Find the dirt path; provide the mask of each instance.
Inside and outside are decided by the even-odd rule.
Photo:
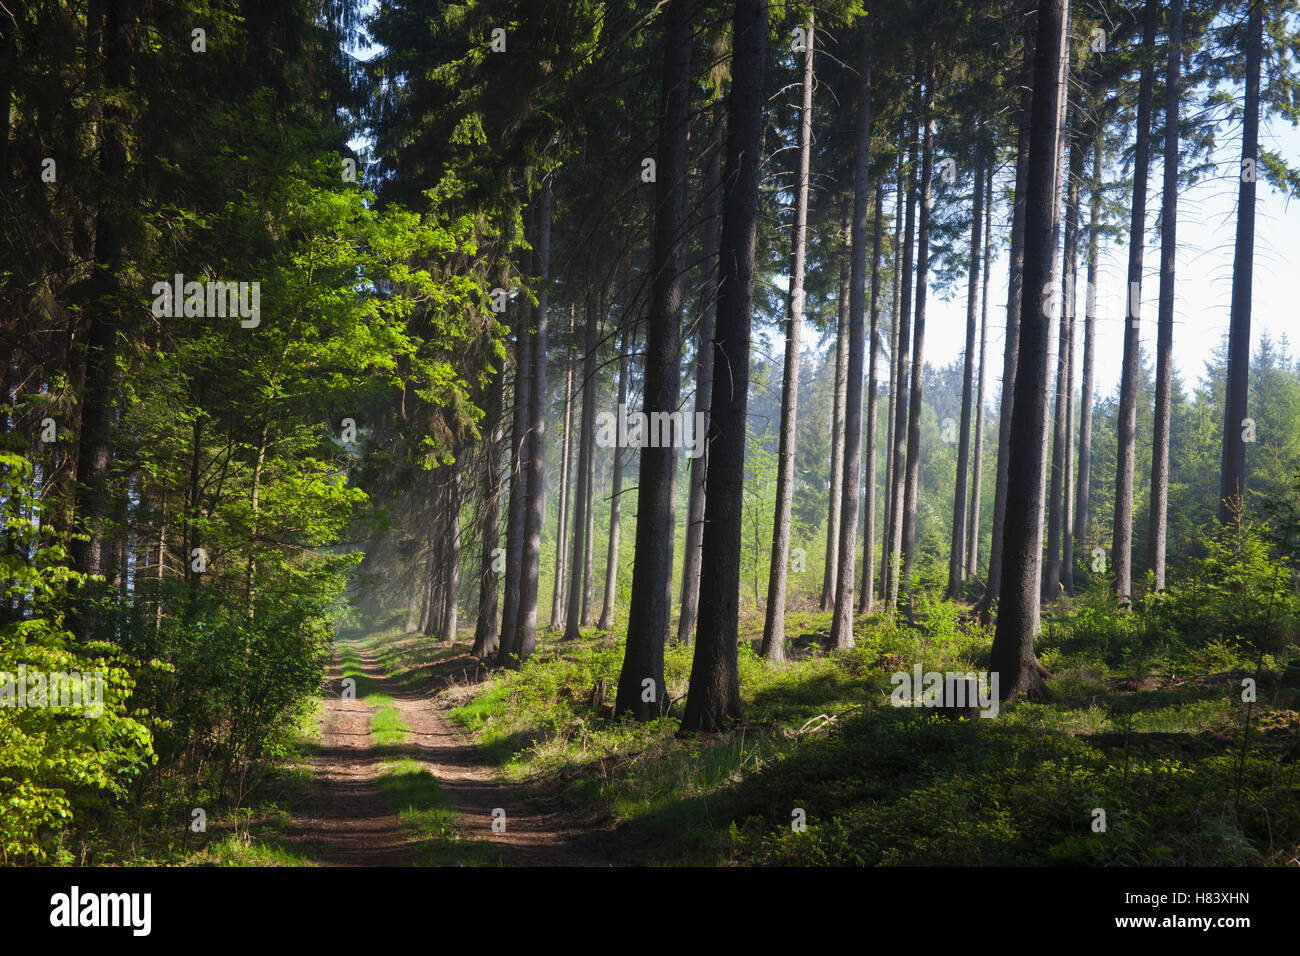
[[[433,696],[404,689],[388,679],[372,656],[359,646],[363,672],[381,692],[389,695],[410,732],[407,744],[380,748],[370,738],[370,719],[376,709],[360,701],[327,696],[323,704],[321,746],[311,761],[316,783],[305,811],[296,817],[283,836],[322,865],[411,865],[419,846],[389,807],[377,779],[381,765],[389,759],[407,758],[419,761],[437,780],[458,811],[460,830],[465,836],[490,842],[499,852],[502,865],[606,866],[619,864],[594,821],[582,819],[560,806],[555,794],[501,781],[493,768],[484,762],[480,749],[445,718],[446,705]],[[336,659],[328,673],[329,687],[337,694],[342,672]],[[492,830],[494,809],[504,810],[505,833]]]

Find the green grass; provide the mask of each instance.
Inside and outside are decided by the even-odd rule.
[[[466,838],[458,827],[458,814],[453,803],[440,788],[436,777],[414,759],[392,759],[380,764],[378,782],[386,800],[415,842],[415,864],[420,865],[491,865],[499,863],[499,855],[489,843]],[[410,742],[410,730],[390,696],[379,690],[377,683],[363,673],[360,649],[353,643],[343,643],[339,650],[344,676],[356,678],[358,699],[375,709],[371,718],[370,732],[373,743],[382,748],[399,746]],[[389,677],[400,685],[390,669],[395,667],[409,680],[411,673],[428,660],[421,658],[401,664],[401,658],[386,646],[381,634],[364,642],[367,651],[375,654],[376,661]]]
[[[387,761],[380,770],[379,783],[389,804],[418,843],[416,850],[418,865],[455,865],[476,866],[500,864],[499,853],[486,841],[467,838],[457,827],[458,815],[453,803],[441,789],[435,777],[417,761],[411,760]]]
[[[842,653],[800,645],[785,665],[771,666],[751,652],[762,622],[751,620],[741,633],[741,689],[747,726],[728,734],[686,740],[676,736],[691,660],[690,648],[667,648],[665,681],[674,704],[667,718],[646,725],[602,719],[590,707],[591,690],[603,679],[612,697],[623,655],[620,636],[590,634],[488,680],[473,700],[451,712],[512,779],[557,779],[571,804],[611,814],[640,862],[914,865],[959,864],[1233,865],[1287,862],[1300,854],[1300,692],[1287,653],[1263,658],[1249,748],[1242,748],[1241,676],[1255,673],[1253,655],[1241,644],[1172,639],[1087,599],[1057,607],[1039,643],[1039,654],[1054,672],[1052,701],[1003,707],[1000,719],[951,723],[923,709],[890,707],[890,674],[921,663],[926,670],[986,670],[992,633],[961,616],[959,605],[919,600],[915,628],[904,620],[877,616],[857,620],[857,647]],[[828,627],[829,615],[808,613],[790,616],[791,636]],[[1106,811],[1107,830],[1093,831],[1094,809]],[[808,825],[792,829],[797,809]]]

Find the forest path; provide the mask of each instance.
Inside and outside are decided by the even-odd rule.
[[[460,844],[488,843],[492,862],[524,866],[617,866],[613,848],[600,839],[599,825],[560,804],[556,794],[541,788],[502,781],[477,745],[445,717],[452,704],[437,693],[463,674],[469,660],[457,657],[429,670],[419,691],[395,683],[365,646],[352,642],[342,643],[358,652],[363,679],[358,680],[358,697],[369,691],[386,695],[409,730],[404,744],[381,746],[371,736],[371,719],[379,709],[360,700],[345,700],[337,696],[344,672],[338,655],[328,671],[330,693],[323,700],[320,748],[311,760],[315,780],[304,815],[296,817],[285,835],[323,865],[417,865],[422,851],[420,834],[412,833],[392,809],[378,778],[386,761],[413,760],[436,778],[438,785],[454,806]],[[504,832],[493,832],[493,811],[504,811]]]

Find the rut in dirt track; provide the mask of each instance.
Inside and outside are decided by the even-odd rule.
[[[445,705],[433,697],[401,687],[387,677],[372,656],[358,646],[365,676],[390,697],[410,732],[406,745],[379,748],[370,737],[370,720],[376,709],[360,701],[338,698],[342,671],[336,659],[328,673],[330,693],[323,702],[321,745],[311,762],[316,779],[306,812],[295,819],[284,837],[323,865],[409,865],[416,862],[419,846],[390,808],[377,780],[383,762],[403,758],[415,760],[433,774],[458,811],[459,828],[464,836],[489,842],[499,853],[502,865],[608,866],[621,864],[612,834],[600,823],[561,806],[555,794],[539,788],[502,782],[484,760],[480,748],[446,720]],[[445,686],[453,673],[477,666],[473,658],[466,656],[439,663],[431,675],[435,686]],[[492,832],[492,814],[497,807],[505,810],[505,833]]]

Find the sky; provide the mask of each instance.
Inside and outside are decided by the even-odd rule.
[[[1174,365],[1189,392],[1202,381],[1206,363],[1228,330],[1241,150],[1239,125],[1221,129],[1214,158],[1219,173],[1179,193],[1175,274]],[[1300,346],[1300,199],[1290,200],[1262,179],[1258,182],[1252,320],[1252,352],[1266,333],[1276,341],[1287,333],[1293,347]],[[1117,391],[1122,363],[1128,244],[1102,241],[1099,257],[1097,340],[1095,348],[1097,395],[1102,398]],[[938,368],[963,358],[966,316],[966,281],[957,281],[946,300],[932,286],[927,304],[926,362]],[[996,404],[1000,388],[1009,266],[1004,248],[1009,210],[1004,203],[995,209],[994,242],[989,303],[987,400]],[[1147,223],[1140,335],[1144,349],[1154,358],[1161,244],[1154,226],[1162,197],[1162,141],[1153,138],[1151,172],[1148,184]],[[1300,163],[1300,130],[1283,120],[1264,118],[1260,128],[1260,146],[1274,150],[1291,165]],[[1085,266],[1081,247],[1076,329],[1075,382],[1081,379]],[[775,335],[758,327],[756,315],[755,346],[779,362],[782,345]],[[804,351],[825,349],[814,336],[804,336]],[[368,60],[379,47],[353,48],[353,55]],[[351,144],[357,150],[371,145],[360,137]],[[1087,190],[1081,195],[1082,215],[1087,216]],[[788,277],[777,277],[778,284],[788,285]]]
[[[1219,174],[1179,193],[1175,273],[1174,364],[1188,391],[1201,382],[1206,364],[1226,333],[1229,322],[1240,162],[1240,128],[1232,135],[1225,129],[1214,157]],[[1294,349],[1300,342],[1300,199],[1289,199],[1262,180],[1258,181],[1252,319],[1252,352],[1265,332],[1277,342],[1286,332]],[[1129,243],[1102,243],[1099,260],[1096,366],[1098,396],[1105,396],[1117,391],[1122,359]],[[1163,175],[1160,145],[1153,142],[1151,176],[1148,184],[1146,248],[1144,254],[1140,337],[1144,347],[1154,360],[1161,243],[1154,226],[1160,205]],[[927,308],[926,361],[935,367],[959,361],[965,348],[966,285],[963,280],[945,302],[932,290]],[[989,304],[989,382],[1000,382],[1005,322],[1008,261],[1005,254],[993,259]],[[1283,120],[1261,123],[1260,144],[1281,154],[1289,164],[1300,162],[1300,131]],[[1076,325],[1076,384],[1081,376],[1082,326],[1086,264],[1081,254]],[[1005,231],[1006,205],[996,211],[994,249],[1001,251],[997,238],[1000,217]],[[989,400],[995,402],[998,391],[989,391]],[[1087,217],[1085,190],[1082,215]]]

